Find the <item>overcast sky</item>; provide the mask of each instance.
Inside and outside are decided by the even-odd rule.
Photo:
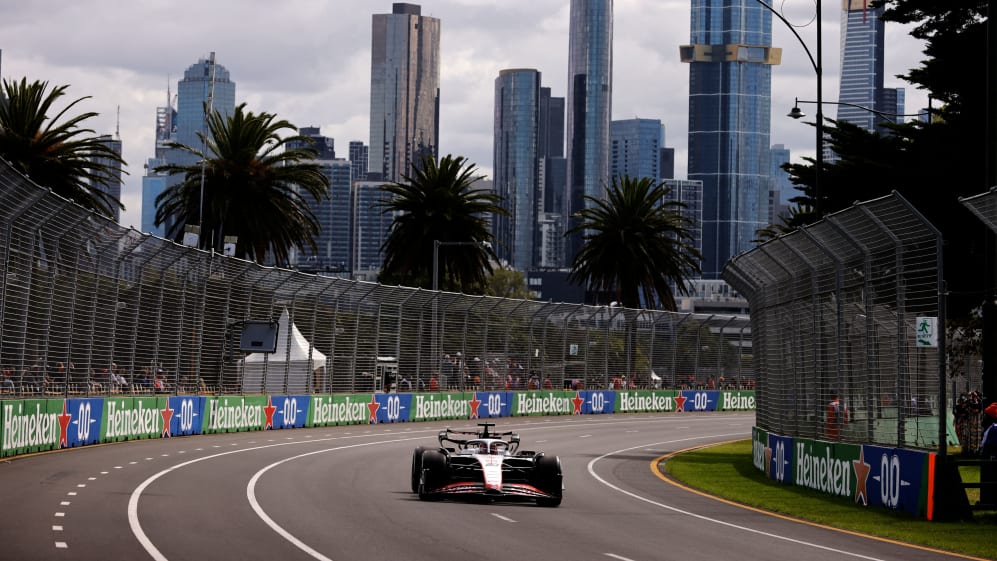
[[[120,223],[140,228],[141,182],[146,160],[153,155],[156,107],[166,105],[168,84],[173,93],[185,69],[213,51],[236,84],[236,103],[246,102],[248,110],[271,112],[297,126],[320,126],[323,135],[334,137],[338,156],[346,157],[349,140],[369,141],[369,109],[371,14],[392,12],[390,0],[128,0],[81,0],[0,0],[0,74],[5,79],[45,80],[54,85],[69,84],[68,99],[91,96],[77,108],[101,114],[87,123],[98,135],[120,133],[127,167],[122,199],[127,208]],[[569,0],[423,0],[421,13],[441,19],[441,81],[440,154],[464,155],[491,177],[494,80],[503,68],[536,68],[554,96],[566,96]],[[676,148],[676,178],[686,177],[689,66],[679,61],[679,46],[690,42],[690,0],[614,0],[613,119],[654,118],[665,123],[665,145]],[[813,100],[816,96],[816,73],[803,46],[783,23],[773,18],[773,45],[783,49],[782,64],[773,69],[771,143],[790,147],[794,161],[814,154],[814,128],[786,117],[795,97]],[[923,46],[908,36],[908,29],[890,24],[886,36],[886,87],[907,87],[907,114],[926,106],[926,95],[895,78],[920,63]],[[838,99],[840,1],[823,2],[822,57],[824,100]],[[784,0],[775,4],[816,58],[815,0]],[[802,105],[803,112],[813,116],[814,105]],[[834,118],[835,107],[827,106],[824,114]]]

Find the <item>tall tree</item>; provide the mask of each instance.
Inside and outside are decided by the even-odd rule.
[[[997,364],[997,310],[994,306],[994,235],[964,207],[958,198],[982,193],[994,186],[997,163],[993,121],[997,116],[997,74],[993,67],[995,33],[987,14],[992,3],[985,0],[953,0],[945,3],[928,0],[873,0],[874,5],[885,7],[883,20],[913,25],[912,36],[925,41],[924,60],[900,78],[929,93],[932,104],[929,121],[892,125],[882,134],[871,133],[844,122],[829,121],[832,125],[826,128],[830,147],[840,156],[838,161],[827,165],[822,174],[822,208],[827,214],[850,206],[856,201],[873,199],[896,190],[941,231],[944,242],[944,275],[947,285],[946,305],[951,328],[953,322],[965,327],[979,323],[974,315],[982,305],[984,317],[984,353],[984,384],[987,394],[997,394],[997,377],[988,365]],[[805,205],[812,201],[814,171],[812,159],[804,164],[784,165],[802,194],[795,201]],[[810,223],[820,217],[801,212],[790,223],[790,228]]]
[[[385,259],[380,278],[381,282],[428,288],[432,287],[434,252],[438,258],[438,275],[440,289],[480,292],[485,283],[485,277],[492,272],[491,259],[494,255],[490,248],[492,237],[488,227],[488,215],[507,214],[498,204],[500,198],[492,192],[474,187],[475,182],[484,177],[475,175],[477,167],[463,157],[448,155],[437,161],[430,155],[425,155],[410,176],[403,176],[403,181],[382,186],[392,197],[384,203],[383,212],[393,214],[394,218],[389,235],[383,245]]]
[[[201,225],[200,244],[201,249],[222,248],[223,237],[237,236],[236,255],[260,262],[269,254],[279,266],[287,263],[291,247],[316,249],[315,238],[321,227],[309,204],[327,198],[330,181],[315,161],[316,151],[310,147],[311,139],[300,135],[281,136],[282,131],[298,131],[295,126],[267,112],[256,114],[245,110],[245,102],[236,107],[232,115],[227,117],[216,111],[208,116],[208,136],[198,134],[207,150],[172,142],[169,146],[197,156],[199,162],[188,165],[166,164],[155,169],[184,176],[181,182],[168,188],[156,198],[156,224],[162,225],[172,218],[176,220],[173,230],[166,234],[180,242],[187,225]]]
[[[584,245],[575,258],[569,280],[585,283],[597,293],[599,301],[606,303],[615,300],[625,307],[676,310],[672,288],[673,282],[680,293],[686,293],[686,279],[700,271],[701,256],[692,244],[691,222],[681,214],[683,203],[667,200],[669,191],[664,182],[656,184],[649,178],[636,179],[627,176],[615,179],[605,199],[586,197],[590,204],[579,212],[580,223],[567,233],[583,232]]]
[[[48,82],[36,81],[29,83],[23,77],[20,82],[4,80],[0,94],[0,157],[8,161],[14,168],[40,185],[51,189],[56,193],[104,216],[113,217],[115,208],[125,209],[119,200],[100,188],[117,179],[117,171],[126,163],[120,156],[96,136],[93,130],[81,127],[83,122],[99,114],[92,111],[70,116],[75,107],[90,96],[79,98],[70,102],[52,118],[48,117],[55,103],[66,94],[68,86],[62,85],[49,89]]]

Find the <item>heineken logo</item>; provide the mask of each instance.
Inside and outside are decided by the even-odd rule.
[[[61,427],[58,413],[50,413],[42,410],[42,403],[35,403],[33,410],[25,411],[23,403],[17,403],[5,402],[3,406],[3,429],[2,450],[10,450],[24,447],[56,444],[60,442]]]
[[[264,413],[262,405],[249,405],[240,400],[237,404],[230,405],[228,399],[210,401],[209,412],[209,430],[221,430],[248,427],[262,427]]]
[[[755,409],[755,400],[754,396],[747,396],[723,392],[723,403],[722,408],[725,410],[751,410]]]
[[[842,496],[850,496],[852,487],[852,466],[850,461],[839,459],[833,456],[831,447],[825,447],[823,454],[814,452],[813,446],[797,442],[795,480],[796,484],[826,493]]]
[[[315,396],[312,405],[314,410],[313,419],[313,425],[336,424],[354,424],[367,422],[369,415],[368,403],[364,401],[355,401],[348,396],[337,403],[332,396],[325,397]]]
[[[107,405],[106,438],[156,433],[160,429],[158,422],[162,417],[161,412],[157,409],[147,408],[142,400],[137,400],[135,408],[128,408],[114,400],[109,400]]]
[[[421,395],[415,395],[414,411],[415,419],[432,418],[455,418],[459,417],[466,418],[469,416],[470,406],[466,400],[460,400],[452,399],[450,395],[446,395],[445,398],[435,399],[434,396],[429,397]]]
[[[620,413],[633,412],[642,412],[671,411],[673,408],[673,401],[671,396],[667,396],[656,394],[642,395],[630,392],[620,392]]]
[[[545,414],[571,414],[573,410],[572,398],[566,397],[559,397],[549,393],[545,395],[520,395],[517,404],[516,415]]]

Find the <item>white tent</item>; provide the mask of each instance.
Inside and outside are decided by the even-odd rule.
[[[316,370],[326,365],[326,355],[314,348],[290,320],[287,309],[284,309],[279,320],[278,334],[274,353],[252,353],[245,357],[243,365],[242,392],[247,393],[307,393],[312,387],[311,378]],[[285,389],[285,374],[287,378],[287,386]]]

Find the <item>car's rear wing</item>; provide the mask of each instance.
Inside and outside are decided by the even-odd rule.
[[[511,452],[519,448],[520,438],[518,434],[512,431],[500,432],[493,432],[488,429],[494,427],[494,423],[479,423],[479,426],[484,427],[480,430],[468,430],[452,429],[448,427],[438,433],[438,438],[442,447],[446,447],[447,442],[452,443],[462,448],[472,439],[478,439],[487,438],[508,440]],[[456,438],[450,435],[465,435],[474,438]]]

